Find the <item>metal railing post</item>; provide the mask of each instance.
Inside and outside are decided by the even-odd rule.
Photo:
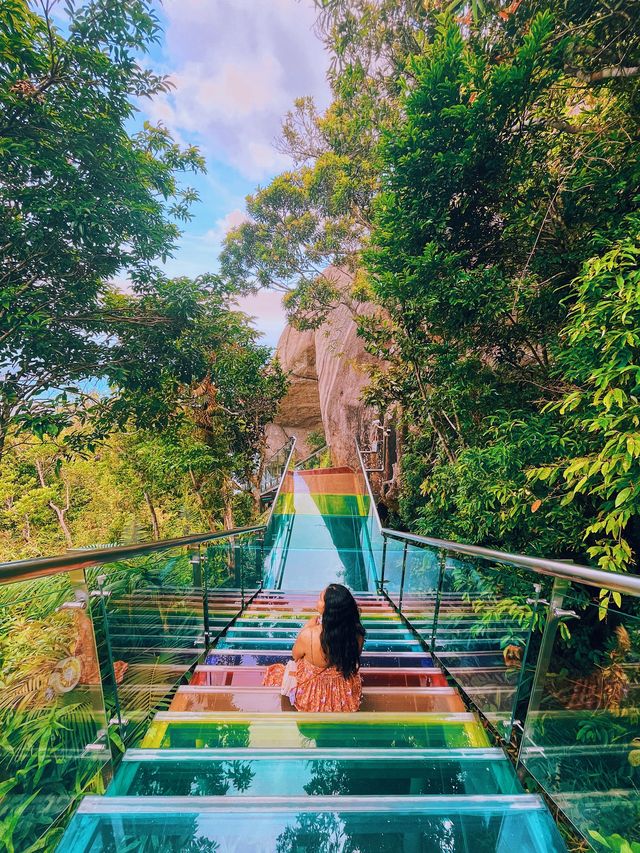
[[[561,610],[565,595],[570,585],[566,579],[557,578],[554,582],[548,607],[547,618],[543,634],[527,711],[525,717],[518,755],[518,764],[522,763],[522,750],[525,744],[525,736],[527,725],[530,715],[539,712],[544,691],[545,682],[557,633],[557,629],[561,618],[558,612]]]
[[[406,541],[404,544],[403,553],[400,586],[398,608],[401,612],[402,608],[403,595],[404,589],[405,575],[407,555],[408,548],[408,544]]]
[[[98,589],[91,592],[91,598],[99,598],[99,607],[104,629],[105,643],[108,673],[113,685],[113,699],[115,716],[107,720],[108,725],[117,725],[120,731],[120,738],[124,737],[123,725],[125,721],[121,712],[118,690],[110,632],[108,614],[106,604],[106,600],[110,593],[103,588],[108,576],[100,574],[96,577],[96,581]],[[104,693],[104,687],[101,682],[101,687]]]
[[[200,572],[202,580],[203,612],[204,635],[205,641],[205,649],[208,650],[211,640],[210,619],[208,593],[208,584],[209,562],[207,553],[205,550],[204,569],[202,569],[202,557],[201,546],[198,544],[198,560],[200,564]]]
[[[434,612],[431,636],[431,650],[435,651],[435,645],[441,600],[446,568],[447,552],[441,550],[438,555],[440,566],[434,606]]]
[[[532,607],[531,616],[529,621],[527,638],[522,657],[521,666],[513,701],[511,718],[509,724],[512,743],[518,750],[524,729],[522,723],[519,719],[519,710],[523,705],[528,708],[528,701],[531,695],[531,690],[526,696],[525,685],[525,678],[527,671],[527,665],[536,617],[539,605],[547,602],[541,602],[540,596],[542,588],[541,584],[534,584],[535,598],[528,600]]]
[[[383,593],[384,590],[385,576],[386,560],[387,542],[386,536],[383,536],[382,564],[381,567],[381,575],[378,586],[379,586],[379,592]]]

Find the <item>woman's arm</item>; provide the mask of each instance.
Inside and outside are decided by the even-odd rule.
[[[298,660],[304,657],[309,651],[311,627],[310,625],[305,625],[299,633],[294,644],[292,652],[292,656],[294,660]]]

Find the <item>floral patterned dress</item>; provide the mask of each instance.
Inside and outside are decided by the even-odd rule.
[[[297,685],[293,703],[298,711],[309,712],[354,712],[359,709],[362,693],[362,680],[358,671],[347,679],[334,667],[317,667],[304,657],[297,661],[296,672]],[[263,682],[263,686],[281,687],[285,668],[284,664],[273,664],[267,668]]]

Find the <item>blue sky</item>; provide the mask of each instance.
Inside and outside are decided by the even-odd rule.
[[[323,46],[313,31],[315,13],[311,0],[166,0],[157,7],[165,28],[161,45],[155,46],[147,60],[156,71],[169,75],[175,87],[171,93],[140,104],[143,118],[166,123],[178,141],[198,144],[207,162],[207,174],[188,181],[201,195],[174,258],[165,265],[169,275],[193,275],[217,269],[217,258],[225,231],[243,220],[246,195],[289,166],[285,157],[273,146],[283,117],[297,96],[313,95],[321,107],[329,101],[325,75],[328,62]],[[264,342],[274,346],[284,325],[280,294],[265,292],[241,301],[240,307],[256,318],[255,324],[264,334]]]

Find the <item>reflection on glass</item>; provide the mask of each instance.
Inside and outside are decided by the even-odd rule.
[[[519,701],[525,701],[532,677],[531,660],[535,661],[541,633],[537,630],[539,589],[530,573],[510,565],[493,566],[480,559],[447,557],[434,625],[434,651],[469,698],[503,737],[509,739]]]
[[[138,750],[134,756],[124,762],[109,790],[110,796],[299,796],[405,796],[450,794],[465,795],[515,794],[521,792],[513,766],[499,750],[478,749],[462,751],[446,750],[396,756],[394,752],[383,757],[319,758],[312,754],[303,760],[286,753],[260,758],[254,754],[249,759],[217,758],[198,759],[191,753],[180,753],[174,760],[165,752]]]
[[[200,582],[201,567],[190,549],[182,548],[100,566],[89,573],[89,582],[94,594],[90,603],[95,626],[107,705],[110,718],[120,725],[120,735],[128,739],[136,727],[143,724],[155,709],[162,706],[176,683],[205,650],[202,587],[195,585],[194,580]]]
[[[607,849],[603,840],[617,834],[629,843],[640,843],[640,601],[630,597],[622,597],[620,608],[612,604],[606,615],[598,605],[598,590],[573,585],[563,597],[560,624],[556,619],[549,628],[552,643],[547,660],[542,660],[519,758],[580,831],[600,849]]]
[[[246,853],[301,853],[314,850],[318,853],[391,853],[395,851],[429,851],[433,853],[531,853],[559,853],[565,849],[557,829],[540,801],[532,797],[524,797],[519,801],[507,799],[505,803],[493,803],[489,799],[464,806],[452,800],[409,810],[393,799],[377,812],[352,810],[343,805],[338,812],[334,804],[302,811],[285,810],[236,814],[218,810],[183,814],[172,807],[170,799],[165,809],[156,814],[82,815],[65,837],[59,851],[65,853],[79,849],[91,837],[93,853],[118,853],[127,844],[135,844],[135,850],[150,853],[161,850],[165,853],[208,853],[241,850]]]
[[[88,596],[82,572],[69,572],[58,576],[0,587],[0,658],[2,665],[0,689],[0,835],[5,850],[25,850],[42,837],[42,849],[49,849],[55,835],[50,825],[83,791],[99,793],[103,790],[110,766],[110,755],[106,739],[106,720],[92,625],[86,611]]]

